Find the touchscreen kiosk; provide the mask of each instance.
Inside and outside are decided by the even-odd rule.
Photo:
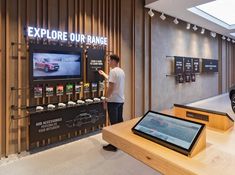
[[[205,126],[206,125],[198,123],[177,118],[176,117],[152,111],[148,111],[132,129],[132,131],[136,134],[160,144],[164,146],[179,152],[187,156],[191,154],[192,148],[193,148]]]

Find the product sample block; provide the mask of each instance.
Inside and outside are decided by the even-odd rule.
[[[195,149],[195,144],[199,141],[199,137],[205,127],[205,125],[203,124],[190,121],[177,118],[173,116],[168,115],[161,113],[150,111],[148,111],[142,118],[132,129],[133,132],[139,135],[169,148],[177,151],[185,155],[190,156],[192,153],[194,147]]]

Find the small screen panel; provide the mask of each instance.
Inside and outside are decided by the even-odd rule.
[[[134,133],[138,134],[144,137],[147,136],[147,138],[157,142],[164,145],[174,149],[174,145],[176,147],[175,150],[179,150],[176,148],[180,148],[186,151],[190,152],[191,149],[197,138],[205,125],[198,123],[176,118],[172,116],[156,112],[150,111],[144,115],[144,116],[132,129]]]

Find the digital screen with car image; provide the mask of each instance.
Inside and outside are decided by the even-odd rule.
[[[160,144],[163,143],[167,143],[174,146],[181,148],[185,150],[189,150],[193,147],[192,146],[197,138],[203,127],[203,125],[202,124],[189,121],[181,119],[175,118],[172,116],[166,115],[161,113],[149,111],[133,128],[133,132],[139,134],[143,136],[150,136],[146,138],[152,137],[150,139],[159,143],[158,140],[161,140]]]
[[[33,53],[33,77],[44,77],[51,76],[49,77],[68,76],[80,76],[81,74],[81,69],[80,71],[81,65],[81,55],[79,54],[75,54],[49,53]]]

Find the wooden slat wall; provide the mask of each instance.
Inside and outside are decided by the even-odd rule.
[[[3,132],[2,123],[2,112],[3,114],[2,107],[3,109],[2,102],[2,84],[0,87],[0,106],[1,104],[0,109],[0,158],[2,155],[3,146],[2,139],[2,132],[3,134],[2,130]],[[3,73],[2,66],[3,65],[2,58],[2,42],[1,40],[0,43],[0,80],[1,84],[3,81],[2,77]],[[0,35],[2,32],[2,2],[0,2]],[[2,37],[0,37],[1,39],[2,40]]]
[[[152,108],[153,98],[156,102],[156,97],[151,97],[157,89],[153,89],[154,76],[154,70],[157,66],[152,64],[156,62],[153,58],[154,48],[157,44],[162,44],[155,38],[153,43],[154,32],[159,24],[154,22],[147,13],[148,10],[144,8],[144,0],[17,0],[18,6],[14,5],[16,0],[0,0],[0,7],[2,7],[0,13],[0,29],[2,44],[0,42],[0,72],[4,72],[0,76],[1,82],[4,82],[0,88],[0,101],[1,105],[0,112],[1,116],[0,121],[0,131],[4,131],[0,135],[0,143],[4,148],[1,147],[0,154],[8,156],[9,154],[22,151],[28,149],[28,139],[27,118],[20,121],[11,121],[11,114],[19,115],[23,117],[28,114],[21,111],[12,112],[11,107],[14,98],[14,105],[29,104],[28,91],[15,93],[12,98],[11,87],[27,87],[29,83],[28,74],[29,76],[29,69],[22,69],[29,67],[28,51],[25,46],[16,46],[12,50],[10,42],[20,42],[25,43],[23,36],[23,28],[28,25],[71,32],[76,32],[86,34],[91,34],[108,37],[108,42],[107,51],[120,55],[121,59],[121,66],[124,70],[126,75],[124,115],[124,119],[129,119],[133,117],[142,115],[148,110]],[[227,66],[230,70],[226,74],[228,86],[235,81],[232,75],[234,72],[233,66]],[[234,65],[234,53],[230,50],[234,50],[234,45],[230,47],[226,46],[226,55],[230,55],[230,61],[226,60],[226,63],[230,62]],[[25,97],[17,100],[17,95],[21,96],[21,94]],[[108,66],[106,61],[105,69],[108,73]],[[11,55],[19,59],[12,60]],[[40,101],[47,102],[45,97]],[[221,42],[221,49],[225,42]],[[21,59],[22,56],[27,59]]]
[[[11,115],[13,114],[17,117],[23,117],[28,114],[20,110],[12,111],[10,107],[14,101],[15,106],[29,105],[29,90],[12,92],[10,87],[28,87],[29,80],[28,79],[29,70],[24,68],[29,66],[28,51],[25,45],[16,45],[12,50],[11,46],[11,42],[25,43],[23,35],[23,30],[25,26],[33,26],[72,32],[76,32],[108,37],[108,42],[107,51],[118,54],[122,57],[121,65],[126,73],[126,98],[124,118],[129,119],[133,116],[142,115],[147,108],[145,100],[147,90],[141,87],[142,82],[146,79],[147,72],[138,77],[138,71],[144,71],[149,63],[145,61],[144,57],[148,56],[148,48],[141,49],[146,45],[148,34],[144,20],[149,18],[146,14],[143,0],[133,0],[129,1],[121,0],[33,0],[18,0],[17,5],[13,8],[14,0],[1,0],[1,5],[4,4],[4,15],[1,15],[0,26],[5,28],[3,34],[6,38],[4,42],[4,53],[3,57],[6,64],[1,63],[0,71],[5,70],[6,76],[3,77],[6,81],[5,85],[0,88],[2,98],[2,93],[6,94],[4,101],[5,105],[0,110],[5,122],[3,125],[0,119],[0,129],[4,131],[5,138],[0,136],[0,143],[4,143],[5,149],[1,148],[6,156],[13,153],[28,149],[28,131],[27,127],[28,119],[17,120],[11,121]],[[41,100],[47,103],[47,98]],[[3,19],[6,24],[1,25]],[[16,60],[12,60],[12,56],[16,57]],[[106,71],[108,71],[107,62],[106,64]],[[2,49],[0,44],[0,50],[2,54]],[[135,69],[137,65],[140,70]],[[22,61],[22,57],[27,58]],[[24,98],[18,98],[24,96]]]

